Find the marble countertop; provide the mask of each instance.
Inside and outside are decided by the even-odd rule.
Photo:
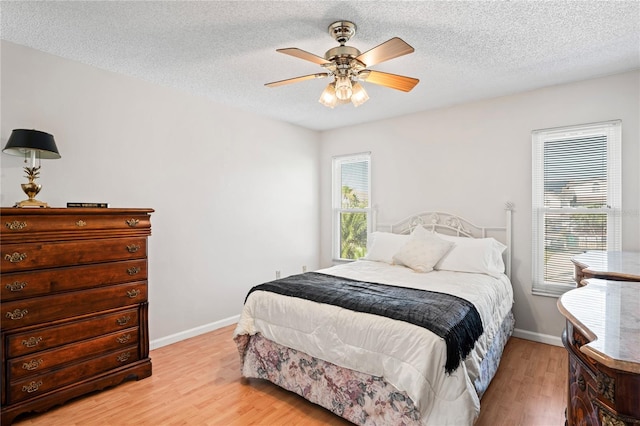
[[[584,272],[593,275],[605,275],[616,276],[635,281],[640,281],[640,252],[610,251],[589,251],[575,256],[571,259],[576,263],[580,265]]]
[[[586,286],[571,290],[564,294],[558,301],[558,307],[561,313],[583,334],[591,341],[580,348],[581,352],[600,363],[614,369],[636,373],[640,373],[640,282],[622,281],[609,281],[597,279],[589,279]]]

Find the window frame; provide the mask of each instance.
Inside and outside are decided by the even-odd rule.
[[[357,259],[341,258],[341,213],[364,213],[366,216],[367,230],[366,229],[367,239],[371,232],[373,223],[372,219],[371,184],[371,152],[361,152],[357,153],[337,156],[332,157],[332,188],[331,192],[332,202],[332,258],[334,262],[350,262]],[[368,171],[367,180],[368,204],[367,208],[342,208],[342,192],[341,171],[343,165],[363,161],[368,162],[367,173]]]
[[[605,213],[607,218],[607,250],[621,250],[621,212],[622,208],[621,191],[622,178],[621,167],[621,119],[602,122],[546,129],[532,131],[532,290],[532,294],[556,297],[575,287],[575,284],[565,284],[545,281],[545,213],[560,214]],[[607,159],[607,202],[605,206],[593,208],[564,206],[560,207],[546,207],[544,199],[544,150],[545,142],[556,142],[562,140],[568,140],[602,134],[606,135]],[[573,264],[569,263],[568,267],[573,268]]]

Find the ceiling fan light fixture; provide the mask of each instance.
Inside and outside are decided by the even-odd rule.
[[[352,85],[353,94],[352,92],[351,101],[355,108],[359,106],[369,100],[369,96],[363,86],[360,83],[356,82]]]
[[[338,99],[336,96],[335,88],[333,83],[329,83],[319,98],[319,102],[323,105],[332,109],[336,106]]]
[[[335,94],[338,99],[343,100],[349,100],[351,97],[353,92],[351,80],[348,76],[338,76],[335,80]]]
[[[355,23],[348,21],[338,21],[331,24],[328,29],[331,36],[338,42],[339,46],[329,49],[323,57],[295,48],[276,49],[275,51],[317,64],[323,68],[324,72],[281,80],[265,84],[268,87],[275,87],[322,77],[333,77],[334,81],[326,86],[318,102],[332,109],[338,105],[351,103],[356,107],[369,100],[369,96],[359,81],[366,81],[370,83],[406,92],[410,92],[419,81],[418,79],[369,69],[369,67],[414,52],[414,48],[398,37],[391,38],[385,42],[362,53],[354,47],[344,45],[355,35],[356,29]]]

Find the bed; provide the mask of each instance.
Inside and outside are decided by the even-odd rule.
[[[509,278],[511,253],[511,207],[507,204],[506,227],[479,227],[458,216],[441,212],[420,213],[370,234],[367,258],[258,285],[249,292],[233,337],[240,353],[243,377],[265,379],[333,412],[355,424],[370,425],[472,425],[479,414],[481,397],[495,374],[505,345],[513,330],[513,292]]]

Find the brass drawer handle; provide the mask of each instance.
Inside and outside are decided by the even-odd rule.
[[[608,400],[615,404],[615,389],[616,385],[615,383],[615,379],[600,371],[597,371],[596,380],[597,393],[601,395]]]
[[[128,342],[131,338],[131,334],[129,333],[126,334],[121,336],[116,337],[117,342],[121,344],[124,344]]]
[[[125,223],[130,227],[134,227],[138,225],[139,221],[138,219],[133,218],[131,219],[125,220]]]
[[[44,339],[41,337],[30,337],[29,339],[23,340],[21,342],[23,346],[30,348],[32,348],[38,345]]]
[[[126,352],[121,354],[117,357],[117,361],[120,362],[125,362],[129,359],[131,355],[130,352]]]
[[[14,222],[6,222],[5,226],[6,226],[7,229],[12,230],[19,230],[23,229],[27,227],[27,223],[16,220],[12,221]]]
[[[22,368],[30,371],[38,369],[43,363],[44,361],[41,359],[35,360],[37,359],[32,359],[31,361],[23,363],[23,364]]]
[[[74,224],[78,227],[83,227],[87,225],[87,223],[86,222],[82,220],[79,220]]]
[[[132,299],[135,298],[140,295],[141,291],[137,289],[127,290],[127,296]]]
[[[23,393],[24,392],[31,393],[36,392],[43,383],[42,381],[34,382],[36,381],[31,381],[28,385],[24,385],[22,388]]]
[[[17,263],[22,261],[27,258],[27,254],[25,253],[21,253],[15,252],[12,254],[6,254],[4,258],[6,260],[10,262],[11,263]]]
[[[21,291],[27,286],[27,282],[23,282],[15,281],[15,282],[8,284],[6,284],[5,288],[12,292],[16,292]]]
[[[130,320],[131,319],[130,316],[122,316],[124,317],[117,318],[116,321],[118,325],[123,326],[127,324]]]
[[[16,309],[12,312],[7,312],[6,314],[6,318],[13,320],[18,320],[22,319],[28,314],[28,310],[24,309],[25,310]]]
[[[584,377],[581,375],[580,375],[577,380],[578,387],[580,390],[580,391],[584,392],[586,388],[586,383]]]
[[[127,245],[126,247],[128,252],[131,253],[135,253],[140,249],[140,245],[132,244],[134,245]]]
[[[133,268],[128,268],[127,271],[128,275],[132,276],[140,272],[140,268],[138,267],[131,267]]]

